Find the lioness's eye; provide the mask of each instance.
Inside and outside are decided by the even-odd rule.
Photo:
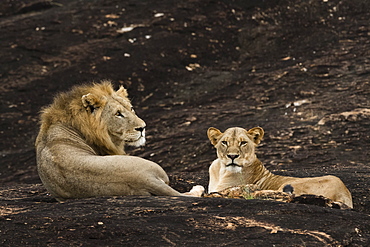
[[[122,117],[124,117],[120,111],[117,111],[115,115],[115,116],[120,117],[124,118]]]
[[[244,146],[248,143],[245,141],[241,141],[240,144],[240,146]]]
[[[226,141],[221,141],[221,144],[225,146],[229,145],[228,144],[228,142]]]

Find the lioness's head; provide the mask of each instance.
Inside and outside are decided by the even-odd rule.
[[[124,154],[124,145],[137,146],[145,145],[145,122],[136,115],[130,102],[126,89],[122,87],[116,91],[113,89],[112,85],[108,80],[103,82],[90,85],[75,86],[70,92],[63,93],[56,97],[53,104],[43,110],[41,122],[43,132],[53,124],[58,123],[62,123],[68,126],[71,126],[80,132],[88,144],[101,154]]]
[[[229,128],[223,133],[219,130],[213,127],[209,127],[207,134],[209,139],[216,149],[218,158],[221,162],[228,169],[236,171],[239,171],[241,167],[251,164],[256,158],[255,153],[255,148],[260,142],[264,135],[264,132],[262,128],[258,127],[253,128],[249,130],[237,127]]]

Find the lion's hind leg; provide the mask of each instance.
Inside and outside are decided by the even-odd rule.
[[[205,190],[203,186],[199,185],[193,187],[189,192],[181,193],[171,187],[161,179],[157,177],[150,186],[149,191],[152,195],[159,196],[186,196],[201,197]]]
[[[183,195],[189,196],[200,197],[202,196],[205,190],[203,186],[199,185],[195,185],[197,186],[193,186],[193,188],[188,192],[183,193]]]

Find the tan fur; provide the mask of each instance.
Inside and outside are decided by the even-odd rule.
[[[202,186],[196,186],[189,192],[182,194],[168,186],[169,180],[167,174],[158,164],[138,157],[125,155],[124,149],[125,145],[139,146],[145,144],[145,122],[138,117],[133,110],[126,90],[122,86],[118,91],[114,91],[110,81],[104,81],[97,84],[78,86],[68,92],[58,95],[52,104],[42,110],[40,131],[36,141],[37,166],[40,177],[44,185],[53,196],[59,200],[100,196],[127,195],[156,195],[179,196],[185,195],[200,196],[204,190]]]
[[[283,192],[279,192],[275,190],[260,190],[258,185],[251,184],[247,184],[245,185],[241,185],[237,186],[229,187],[218,192],[214,192],[209,194],[205,194],[204,197],[228,198],[247,199],[273,200],[278,201],[289,202],[293,199],[293,195],[288,193]]]
[[[294,188],[294,194],[297,196],[304,194],[312,194],[326,197],[334,201],[343,203],[352,208],[353,206],[351,194],[342,181],[337,177],[331,175],[318,177],[299,178],[275,175],[268,171],[255,155],[255,148],[260,142],[264,136],[264,132],[262,128],[258,127],[247,130],[237,127],[227,129],[224,133],[214,127],[208,129],[208,135],[209,139],[216,149],[218,158],[212,163],[209,169],[210,180],[209,183],[208,193],[221,191],[228,187],[249,184],[255,184],[259,186],[261,190],[273,190],[282,191],[285,186],[289,184]]]

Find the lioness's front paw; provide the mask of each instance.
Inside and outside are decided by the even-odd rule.
[[[205,188],[204,187],[200,185],[195,185],[197,186],[193,186],[193,188],[189,191],[189,195],[190,194],[197,197],[201,197],[205,190]]]

